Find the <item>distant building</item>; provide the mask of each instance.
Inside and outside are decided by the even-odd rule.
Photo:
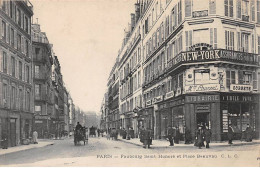
[[[32,36],[33,68],[33,79],[34,87],[35,119],[34,124],[35,122],[35,129],[38,133],[38,138],[48,138],[49,136],[51,124],[52,124],[51,119],[53,112],[54,103],[54,99],[53,95],[54,91],[52,83],[52,71],[53,59],[52,44],[50,44],[47,37],[45,33],[41,31],[39,24],[32,24]]]

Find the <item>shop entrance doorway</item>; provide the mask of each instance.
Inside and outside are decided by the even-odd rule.
[[[202,126],[203,130],[207,124],[209,127],[209,113],[197,113],[196,116],[197,127],[198,125]]]
[[[11,142],[10,140],[11,146],[11,147],[16,146],[16,119],[10,119],[10,138]]]

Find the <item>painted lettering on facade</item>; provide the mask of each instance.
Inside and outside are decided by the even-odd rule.
[[[187,103],[202,102],[215,102],[220,101],[220,99],[219,95],[204,95],[200,96],[186,96],[185,98],[185,102]]]
[[[185,93],[199,92],[203,92],[216,91],[220,91],[220,85],[218,84],[209,84],[205,85],[193,85],[185,86]]]
[[[252,92],[253,88],[251,85],[243,85],[232,84],[231,83],[230,88],[231,91],[246,92]]]

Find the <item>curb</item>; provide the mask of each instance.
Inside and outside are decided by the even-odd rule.
[[[11,154],[19,152],[26,151],[33,149],[41,148],[54,145],[54,142],[50,143],[46,145],[38,147],[36,146],[31,148],[27,148],[22,150],[13,151],[13,152],[4,153],[0,153],[0,156],[7,155],[7,154]],[[17,147],[21,146],[20,144],[19,146],[15,146]]]
[[[238,146],[253,145],[255,145],[260,144],[260,142],[256,141],[258,142],[239,143],[235,143],[231,145],[230,144],[222,145],[210,145],[213,147],[223,147]],[[118,139],[118,141],[119,141],[130,144],[137,146],[142,146],[140,147],[144,146],[142,144],[138,144],[128,141],[122,139]],[[178,144],[174,146],[181,147],[187,147],[187,148],[191,147],[195,147],[194,144],[190,144],[186,145],[178,146]],[[167,146],[155,146],[157,145],[153,146],[158,148],[161,147],[170,148],[166,145]]]

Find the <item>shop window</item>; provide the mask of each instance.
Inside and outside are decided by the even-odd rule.
[[[198,70],[194,70],[194,74],[195,84],[207,84],[209,83],[210,71],[209,69],[196,69]]]

